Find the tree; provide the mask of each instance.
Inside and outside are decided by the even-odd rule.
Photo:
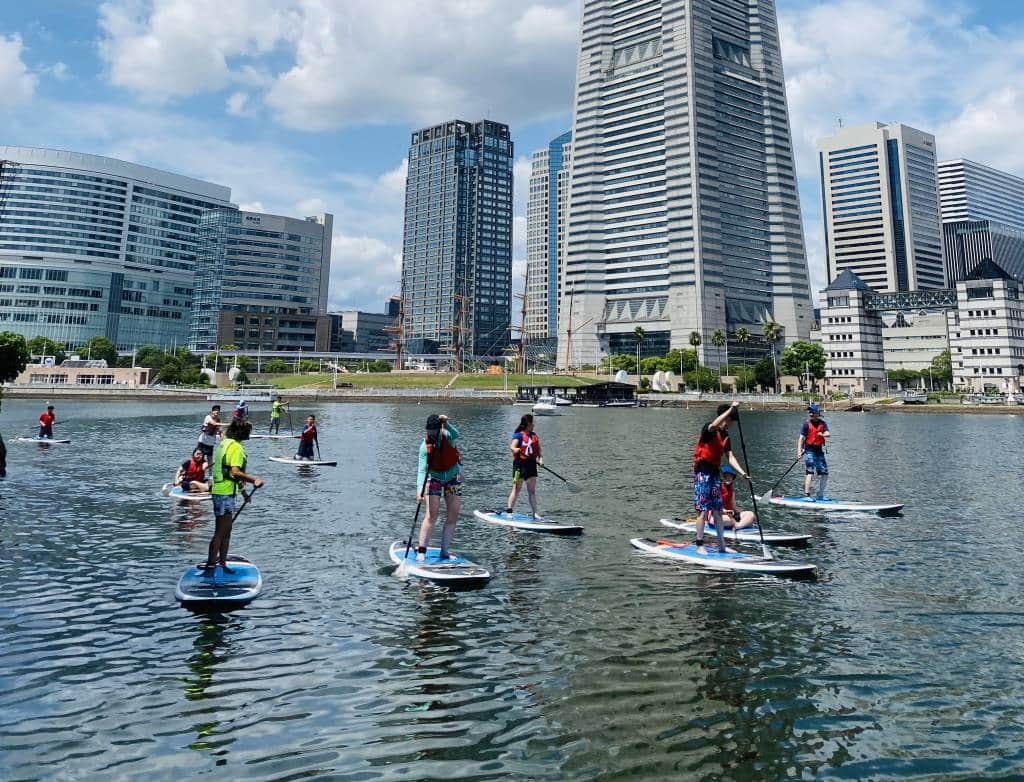
[[[282,359],[276,358],[268,361],[264,366],[264,371],[268,373],[288,373],[288,364]]]
[[[770,357],[766,356],[760,359],[754,366],[753,373],[757,384],[764,388],[770,388],[777,389],[777,379],[774,360]]]
[[[105,337],[97,336],[88,340],[80,349],[81,354],[88,357],[93,360],[105,360],[110,367],[116,366],[118,358],[116,347],[112,341]]]
[[[244,371],[246,371],[250,369],[252,365],[252,361],[250,357],[244,355],[240,355],[236,357],[236,365]]]
[[[716,329],[711,335],[710,340],[710,344],[720,351],[727,346],[727,337],[725,333],[722,329]],[[728,356],[726,352],[724,364],[728,365]]]
[[[782,354],[781,367],[782,374],[801,376],[809,370],[813,378],[820,379],[824,378],[826,361],[825,352],[821,345],[807,341],[800,340],[793,343],[785,348]]]
[[[7,331],[0,333],[0,405],[2,405],[3,388],[2,384],[14,380],[25,368],[30,358],[29,350],[26,341],[22,335]],[[1,433],[0,436],[0,477],[6,477],[6,445]]]
[[[716,373],[708,367],[698,367],[692,371],[685,373],[684,378],[685,384],[698,390],[713,388],[718,379]]]
[[[182,372],[183,368],[180,360],[174,357],[167,357],[161,366],[157,374],[157,378],[159,382],[167,385],[176,385],[182,383]]]
[[[186,366],[181,371],[179,380],[180,384],[193,386],[198,385],[208,385],[208,378],[202,373],[200,368],[195,366]]]
[[[746,366],[747,358],[747,352],[746,347],[750,340],[751,335],[748,329],[744,327],[741,327],[736,330],[735,335],[736,341],[743,346],[743,365]]]
[[[934,382],[940,385],[947,387],[951,386],[953,379],[952,365],[950,352],[948,349],[941,352],[932,359],[931,366],[931,377]]]
[[[745,366],[737,367],[735,372],[736,384],[736,390],[747,392],[756,390],[758,382],[755,370]]]
[[[390,372],[392,367],[390,362],[382,359],[378,359],[369,363],[368,367],[369,371],[375,373]]]
[[[664,371],[664,364],[666,363],[666,359],[660,357],[653,356],[649,357],[645,357],[641,359],[641,373],[645,375],[653,374],[659,371]]]
[[[137,349],[135,358],[136,362],[136,366],[145,367],[159,370],[166,361],[168,357],[161,348],[153,345],[146,345]]]
[[[908,387],[914,385],[920,380],[922,373],[916,370],[902,369],[895,369],[891,370],[886,370],[886,377],[890,384],[898,384],[904,387]]]
[[[63,361],[66,356],[64,343],[54,341],[44,336],[36,336],[27,342],[27,347],[31,355],[38,356],[50,356],[55,358],[55,362],[59,364]]]
[[[778,374],[775,369],[776,363],[776,345],[781,338],[784,330],[782,326],[776,322],[767,320],[762,323],[762,333],[765,339],[769,344],[773,366],[773,378]],[[778,391],[774,379],[770,388],[774,390]]]
[[[661,371],[671,371],[678,374],[683,374],[696,369],[696,351],[689,349],[680,351],[679,349],[672,349],[665,357],[660,367]]]

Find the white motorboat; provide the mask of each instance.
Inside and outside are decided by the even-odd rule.
[[[567,407],[574,405],[572,401],[564,397],[557,396],[554,397],[556,406],[563,407]]]
[[[537,399],[532,408],[532,412],[536,415],[555,415],[559,414],[557,402],[553,396],[542,396]]]

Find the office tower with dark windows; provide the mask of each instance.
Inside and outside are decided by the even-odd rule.
[[[13,331],[29,338],[41,335],[75,348],[93,337],[108,337],[122,351],[148,344],[170,347],[187,344],[200,219],[206,209],[230,205],[230,188],[119,160],[62,150],[0,146],[0,331]]]
[[[405,349],[411,353],[450,352],[464,356],[498,356],[509,345],[511,304],[513,147],[508,126],[487,120],[474,123],[455,120],[412,132],[409,151],[402,266],[402,287]]]
[[[245,211],[227,207],[204,211],[200,223],[199,244],[189,341],[192,349],[207,350],[233,344],[238,350],[295,351],[329,350],[330,322],[326,312],[331,260],[332,215],[324,214],[303,219]]]
[[[985,259],[989,259],[1015,278],[1024,280],[1024,179],[969,160],[942,161],[938,165],[938,182],[947,280],[950,287],[964,279]]]
[[[559,317],[559,364],[595,364],[604,353],[633,353],[636,327],[644,328],[643,353],[660,355],[671,348],[689,348],[692,332],[699,334],[701,363],[720,366],[728,351],[712,345],[712,335],[721,330],[734,350],[738,330],[745,329],[755,336],[751,348],[769,350],[759,336],[765,320],[783,325],[785,342],[808,337],[813,319],[775,6],[773,0],[584,0],[574,112],[571,180],[562,299]]]
[[[818,143],[828,278],[833,279],[848,269],[873,290],[889,292],[944,288],[945,276],[939,209],[935,139],[931,134],[898,123],[889,125],[875,122],[844,128]]]
[[[527,304],[524,334],[532,345],[543,344],[554,348],[557,337],[557,318],[564,250],[564,236],[571,156],[571,131],[554,138],[547,146],[533,153],[527,205],[527,273],[526,288]]]

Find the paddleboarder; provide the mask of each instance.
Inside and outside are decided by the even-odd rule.
[[[507,502],[506,515],[512,516],[515,503],[525,482],[534,519],[539,517],[536,498],[536,484],[538,473],[538,465],[544,464],[538,435],[534,432],[534,418],[531,413],[522,416],[509,445],[513,460],[513,480],[512,489]]]
[[[740,403],[736,402],[718,405],[716,417],[702,428],[695,447],[693,457],[693,502],[698,514],[694,544],[700,554],[706,554],[703,536],[705,521],[709,516],[714,520],[718,541],[718,549],[722,552],[727,551],[724,540],[722,514],[723,508],[721,488],[721,461],[725,456],[737,475],[748,477],[732,451],[728,432],[730,423],[734,419]]]
[[[798,456],[803,456],[805,467],[804,491],[805,497],[811,497],[811,491],[814,474],[817,474],[819,481],[818,491],[816,499],[821,500],[825,498],[825,492],[828,480],[829,472],[824,450],[826,440],[830,435],[828,426],[821,416],[821,407],[815,403],[811,403],[808,407],[808,418],[802,425],[797,448]]]
[[[213,405],[210,412],[204,419],[199,440],[197,444],[197,448],[202,450],[208,462],[212,461],[214,450],[218,442],[218,438],[222,427],[229,425],[220,421],[221,405]]]
[[[279,434],[279,429],[282,409],[288,410],[288,404],[281,401],[282,397],[278,394],[272,403],[270,417],[269,434]]]
[[[295,458],[305,460],[311,461],[315,459],[314,448],[314,442],[318,447],[318,433],[315,421],[315,416],[309,415],[299,436],[299,441],[298,451]]]
[[[424,440],[420,443],[417,482],[417,502],[422,502],[425,489],[427,504],[426,513],[420,530],[417,552],[417,561],[424,561],[435,522],[439,514],[441,496],[445,496],[446,516],[442,532],[440,554],[441,560],[452,559],[450,549],[461,506],[462,482],[461,455],[456,445],[461,434],[445,415],[432,415],[427,418]]]
[[[724,464],[721,469],[721,492],[723,509],[722,520],[726,528],[742,529],[753,526],[756,522],[754,511],[739,511],[735,504],[735,494],[734,481],[737,473],[731,464]]]
[[[202,449],[197,446],[190,458],[184,461],[177,469],[174,481],[174,486],[180,486],[184,492],[204,493],[209,491],[210,485],[206,479],[206,472],[208,464],[205,454]]]
[[[48,405],[45,411],[39,417],[39,438],[53,439],[53,425],[56,419],[55,414],[55,407],[52,405]]]
[[[212,465],[212,481],[211,490],[215,517],[215,530],[209,546],[207,561],[202,567],[209,571],[219,566],[226,573],[234,572],[226,566],[236,505],[236,496],[246,483],[251,483],[256,488],[263,486],[263,481],[245,472],[247,458],[242,442],[248,439],[253,425],[242,419],[232,421],[225,432],[223,439],[217,444]]]
[[[249,413],[248,406],[244,399],[240,399],[233,412],[233,419],[241,419],[243,420],[248,419]]]

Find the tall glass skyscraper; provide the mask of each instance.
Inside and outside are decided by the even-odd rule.
[[[402,265],[402,288],[406,349],[411,353],[455,351],[459,343],[465,355],[497,356],[509,345],[511,302],[513,148],[508,126],[487,120],[475,123],[455,120],[413,132],[409,149]]]
[[[557,319],[560,278],[564,249],[564,236],[569,179],[568,174],[571,152],[571,131],[554,138],[547,146],[534,152],[529,185],[527,215],[527,306],[525,334],[532,342],[538,340],[550,342],[553,347],[557,337]]]
[[[229,188],[119,160],[61,150],[0,146],[0,330],[12,330],[29,338],[40,335],[77,347],[96,335],[108,337],[122,350],[144,345],[181,346],[187,343],[200,217],[206,209],[230,204]]]
[[[692,331],[700,334],[702,363],[721,364],[726,353],[710,345],[711,334],[721,329],[732,342],[741,326],[757,336],[765,319],[782,324],[786,341],[807,337],[813,320],[774,0],[584,0],[577,75],[570,197],[562,300],[559,317],[559,363],[574,365],[596,363],[602,354],[635,350],[634,328],[645,329],[644,352],[661,353],[672,347],[688,348]]]

